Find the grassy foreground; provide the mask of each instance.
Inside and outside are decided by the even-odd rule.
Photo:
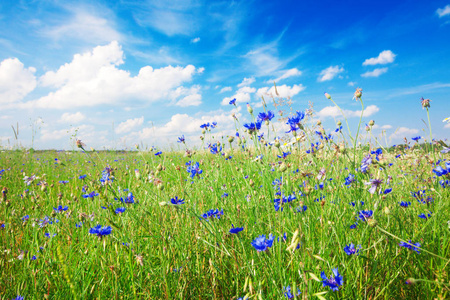
[[[450,193],[446,160],[448,155],[425,144],[389,148],[349,148],[338,129],[333,139],[320,130],[313,142],[314,128],[296,142],[279,147],[277,143],[270,145],[257,136],[260,129],[246,126],[247,148],[242,134],[220,144],[209,144],[208,151],[168,152],[145,151],[115,152],[77,151],[73,152],[43,152],[9,151],[0,153],[2,197],[0,207],[0,299],[12,299],[21,296],[28,299],[287,299],[448,299],[450,295]]]

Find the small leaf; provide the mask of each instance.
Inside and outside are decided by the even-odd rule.
[[[314,273],[309,273],[310,277],[314,280],[318,282],[322,282],[321,281]]]

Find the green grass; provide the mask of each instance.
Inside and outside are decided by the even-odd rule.
[[[429,147],[402,147],[387,149],[378,163],[374,158],[366,174],[354,170],[370,149],[343,149],[343,135],[336,134],[335,141],[320,140],[322,146],[313,153],[306,153],[309,142],[296,143],[289,148],[291,154],[284,159],[276,157],[282,152],[276,147],[267,147],[262,141],[242,152],[236,140],[222,151],[232,155],[232,159],[225,160],[225,156],[199,150],[189,158],[176,151],[164,152],[159,158],[150,151],[120,152],[101,152],[7,151],[0,153],[2,173],[0,184],[8,190],[0,205],[0,221],[5,225],[0,231],[0,299],[11,299],[19,295],[32,299],[233,299],[246,296],[252,299],[283,299],[283,287],[294,286],[302,292],[297,299],[447,299],[450,295],[449,283],[450,247],[450,188],[444,188],[438,183],[445,177],[436,177],[430,161],[434,155],[441,160],[449,156]],[[323,270],[328,277],[337,266],[344,281],[337,292],[323,286],[320,275]],[[295,194],[296,199],[283,205],[283,210],[274,211],[277,188],[272,182],[281,177],[280,190],[284,196]],[[273,246],[260,253],[250,243],[261,234],[275,236]],[[89,229],[99,224],[112,227],[112,233],[101,238],[89,233]],[[203,173],[191,179],[187,170],[187,161],[199,162]],[[99,180],[106,165],[112,167],[114,180],[103,186]],[[378,191],[372,195],[365,183],[375,178],[384,180]],[[212,209],[224,209],[222,218],[202,219],[201,215]],[[399,245],[402,240],[420,244],[420,254]],[[358,255],[347,255],[343,248],[350,243],[361,246]],[[134,195],[136,204],[124,204],[114,198],[126,197],[129,191]],[[358,218],[360,210],[373,210],[373,217],[365,222]],[[41,228],[38,223],[46,216],[60,220]],[[430,200],[423,204],[410,194],[419,191],[426,191],[421,200]],[[185,205],[171,205],[169,201],[176,196],[185,200]],[[28,187],[22,178],[33,174],[38,177]],[[94,191],[100,194],[93,198],[83,198],[83,186],[88,193]],[[228,232],[233,225],[245,229],[235,236]],[[350,172],[357,180],[347,187],[344,182]],[[54,209],[57,205],[68,206],[68,211],[56,213]],[[316,179],[321,168],[326,169],[326,178]],[[430,211],[432,216],[426,220],[417,216]],[[119,215],[114,212],[117,207],[126,207],[126,211]],[[400,201],[412,202],[408,208],[399,206]],[[415,284],[404,284],[410,278],[416,279]],[[306,211],[297,212],[297,208],[307,206]],[[391,193],[383,194],[386,188],[393,188]],[[44,233],[57,234],[49,239]],[[21,220],[26,215],[30,215],[28,221]],[[358,220],[357,228],[349,229]],[[284,242],[282,237],[285,232],[288,239]],[[252,138],[247,135],[248,147]],[[263,159],[254,160],[262,153]],[[45,181],[48,186],[36,184]],[[306,140],[314,139],[311,133]]]

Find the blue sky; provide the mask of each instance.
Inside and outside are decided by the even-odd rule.
[[[96,148],[131,148],[137,143],[167,147],[176,144],[177,137],[184,133],[190,146],[199,144],[200,124],[217,121],[216,136],[232,134],[235,130],[231,114],[235,112],[242,122],[250,121],[245,105],[249,102],[257,112],[262,111],[261,96],[270,101],[275,80],[280,96],[292,98],[292,110],[305,110],[312,101],[315,113],[314,120],[321,120],[325,129],[334,130],[336,121],[344,119],[323,94],[327,91],[346,113],[352,132],[356,131],[362,106],[352,98],[356,87],[363,88],[363,100],[366,108],[363,121],[375,120],[374,135],[379,136],[384,130],[387,141],[394,144],[418,135],[427,136],[426,115],[420,104],[421,97],[432,99],[430,111],[434,138],[445,139],[450,132],[450,124],[442,123],[443,119],[450,116],[450,37],[450,1],[226,1],[1,1],[0,7],[0,142],[4,147],[16,144],[11,125],[19,124],[19,142],[25,147],[71,149],[75,135],[89,146]],[[237,99],[237,108],[227,103],[233,98]],[[289,127],[284,124],[279,124],[280,133]],[[269,103],[269,109],[277,110]]]

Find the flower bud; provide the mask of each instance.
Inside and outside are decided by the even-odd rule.
[[[321,120],[318,120],[316,124],[319,126],[321,126],[322,122],[321,124]]]
[[[280,146],[280,142],[277,140],[276,140],[274,145],[275,145],[276,148],[279,148]]]
[[[251,115],[253,113],[253,109],[252,108],[250,105],[250,104],[247,103],[247,110]]]
[[[283,162],[280,166],[279,168],[280,172],[285,172],[287,169],[287,167],[285,163]]]
[[[384,212],[386,215],[390,215],[390,211],[389,207],[386,206],[384,209]]]
[[[342,124],[341,120],[340,122],[339,120],[337,123],[337,126],[341,126]]]
[[[378,224],[378,222],[374,219],[371,218],[367,220],[367,224],[371,227],[376,227]]]
[[[162,191],[163,189],[164,191],[164,185],[161,183],[157,185],[158,190]]]
[[[228,142],[231,143],[234,141],[234,137],[233,136],[229,136],[228,138]]]
[[[331,95],[325,92],[326,93],[324,93],[326,98],[330,100],[331,100]]]
[[[376,121],[373,120],[369,121],[369,126],[374,126],[375,122]]]

